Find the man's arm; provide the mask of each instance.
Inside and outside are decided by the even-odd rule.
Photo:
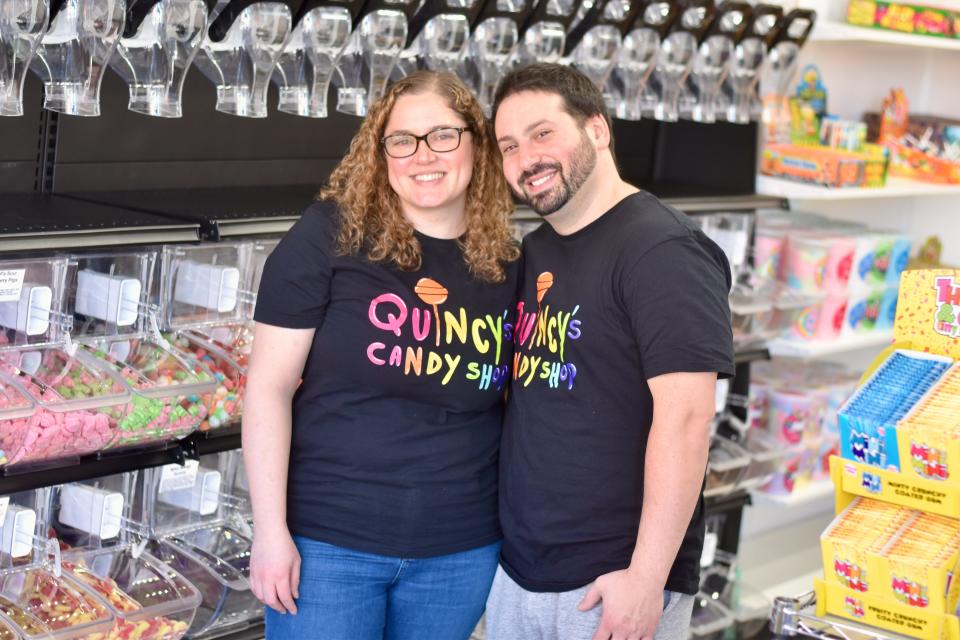
[[[588,610],[603,600],[603,617],[593,640],[640,640],[654,637],[663,607],[662,592],[690,522],[700,495],[708,457],[710,423],[715,413],[715,397],[716,373],[671,373],[651,378],[648,382],[653,399],[653,418],[645,456],[644,493],[637,542],[629,568],[602,576],[595,581],[580,606],[580,610]]]

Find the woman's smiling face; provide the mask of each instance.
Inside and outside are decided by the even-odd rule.
[[[467,189],[471,179],[474,160],[473,137],[468,131],[463,131],[458,149],[447,152],[435,152],[428,147],[425,140],[420,140],[415,153],[407,158],[396,158],[386,155],[387,170],[389,183],[398,196],[405,215],[434,213],[447,209],[454,214],[462,214],[465,207]],[[384,137],[403,133],[422,136],[441,128],[464,128],[468,126],[462,117],[448,106],[442,97],[432,92],[417,94],[404,94],[397,99],[384,130]]]

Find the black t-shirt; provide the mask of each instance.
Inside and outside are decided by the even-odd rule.
[[[735,372],[728,301],[730,271],[724,254],[686,215],[666,206],[647,193],[629,195],[595,222],[568,236],[560,236],[546,223],[525,238],[523,279],[516,317],[513,374],[501,452],[500,516],[504,534],[501,565],[518,584],[530,591],[565,591],[581,587],[608,572],[628,567],[635,546],[642,504],[646,445],[652,421],[653,403],[647,379],[673,372],[717,372],[726,378]],[[701,498],[666,584],[666,589],[689,594],[697,592],[704,528],[703,502]]]
[[[335,250],[338,216],[335,205],[320,202],[310,207],[268,258],[262,278],[255,315],[257,322],[288,328],[317,328],[293,406],[293,427],[288,486],[288,524],[292,533],[364,552],[401,557],[427,557],[457,552],[493,543],[501,538],[497,510],[497,463],[503,411],[502,396],[508,381],[512,347],[506,328],[515,303],[519,263],[507,265],[507,280],[494,285],[471,277],[458,242],[419,235],[423,267],[411,273],[355,256],[340,256]]]

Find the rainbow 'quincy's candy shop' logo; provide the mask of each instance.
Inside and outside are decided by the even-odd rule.
[[[960,337],[960,320],[958,320],[958,312],[960,312],[960,287],[955,284],[953,277],[937,277],[935,283],[937,310],[934,321],[934,328],[937,333],[952,338]]]
[[[925,478],[939,480],[948,480],[949,474],[946,452],[915,441],[911,439],[911,462],[914,472],[920,476]]]

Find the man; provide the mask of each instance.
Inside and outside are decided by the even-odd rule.
[[[548,222],[525,238],[523,283],[514,330],[514,377],[505,421],[501,457],[500,513],[504,537],[501,562],[488,603],[488,640],[686,640],[695,595],[704,533],[702,495],[717,377],[733,375],[733,347],[728,303],[729,267],[722,251],[686,216],[621,180],[614,160],[611,126],[600,92],[580,72],[558,65],[538,64],[510,73],[500,84],[494,102],[494,123],[506,177],[514,192]]]

